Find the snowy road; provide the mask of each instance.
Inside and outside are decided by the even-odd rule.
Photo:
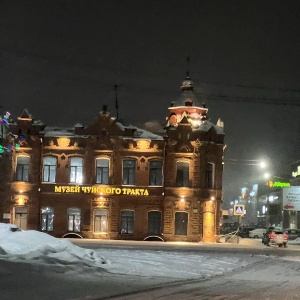
[[[300,258],[292,257],[281,258],[267,257],[263,260],[223,275],[204,280],[192,280],[146,291],[141,293],[132,293],[125,296],[115,297],[109,299],[120,300],[128,299],[133,300],[168,299],[172,300],[210,299],[234,300],[247,299],[255,300],[262,299],[278,300],[287,299],[300,299]]]

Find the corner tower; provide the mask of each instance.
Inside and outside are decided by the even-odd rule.
[[[217,124],[213,124],[207,117],[208,109],[200,106],[194,90],[194,82],[187,76],[181,86],[181,93],[178,99],[172,103],[168,110],[169,114],[166,120],[165,128],[167,133],[165,155],[165,203],[164,234],[167,239],[192,241],[215,242],[219,232],[220,210],[222,199],[222,184],[224,141],[224,129],[223,122],[219,119]]]

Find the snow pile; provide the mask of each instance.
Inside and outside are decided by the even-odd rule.
[[[109,262],[93,250],[81,248],[73,244],[68,240],[55,238],[45,233],[32,230],[24,231],[20,231],[15,225],[0,223],[0,259],[4,259],[14,261],[35,262],[48,264],[65,265],[79,264],[87,266],[97,267],[101,267]]]

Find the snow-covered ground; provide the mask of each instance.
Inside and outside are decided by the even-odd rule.
[[[229,271],[245,266],[252,263],[258,259],[247,255],[242,257],[230,256],[223,254],[215,254],[211,255],[207,253],[199,254],[188,253],[169,251],[145,251],[133,250],[105,249],[97,250],[85,249],[75,245],[70,241],[66,239],[57,239],[45,233],[33,230],[23,231],[14,231],[15,225],[0,223],[0,259],[16,262],[21,262],[45,264],[61,266],[74,266],[78,265],[78,269],[84,266],[96,268],[99,272],[103,271],[116,274],[125,274],[156,277],[164,277],[180,279],[199,278],[209,277],[222,274]]]
[[[43,299],[52,299],[58,296],[61,299],[75,299],[79,296],[89,296],[93,295],[109,297],[115,296],[119,299],[123,299],[122,293],[130,293],[130,298],[124,296],[124,299],[178,299],[174,295],[185,293],[185,299],[201,299],[194,297],[194,293],[205,295],[211,299],[219,299],[219,295],[223,295],[225,299],[297,299],[300,294],[296,289],[300,280],[300,251],[299,240],[291,243],[297,251],[292,256],[276,257],[275,253],[286,253],[286,249],[269,247],[263,246],[260,240],[246,239],[240,239],[237,248],[246,246],[253,249],[261,248],[270,250],[269,255],[253,254],[240,252],[178,251],[163,249],[165,243],[161,243],[162,250],[138,250],[133,247],[128,250],[115,248],[87,249],[75,245],[69,240],[55,238],[45,233],[32,230],[24,231],[15,231],[15,225],[0,223],[0,261],[27,263],[32,265],[46,266],[50,274],[50,266],[59,267],[61,275],[61,287],[59,280],[55,282],[56,289],[51,288],[43,278],[36,287],[28,277],[28,281],[14,279],[16,273],[8,274],[13,276],[12,281],[23,286],[18,288],[1,290],[3,299],[17,298],[21,295],[27,295],[27,299],[41,299],[38,292],[43,293]],[[66,280],[80,277],[80,281],[76,281],[73,285],[66,286]],[[11,270],[9,265],[3,265],[6,269],[0,270],[0,275],[3,276]],[[6,276],[6,285],[11,284],[10,277]],[[254,295],[253,288],[260,288]],[[214,244],[215,247],[228,245]],[[141,292],[148,289],[147,294]],[[28,289],[30,283],[34,286]],[[36,276],[31,272],[29,276]],[[161,287],[152,289],[157,285]],[[227,276],[216,276],[225,274]]]
[[[198,254],[172,251],[130,250],[117,249],[113,250],[104,248],[100,250],[85,249],[75,245],[70,241],[66,239],[59,239],[42,232],[31,230],[25,231],[15,230],[16,225],[0,223],[0,259],[16,262],[36,263],[63,266],[76,266],[80,267],[84,266],[96,268],[99,271],[103,271],[118,274],[126,274],[156,277],[181,278],[198,278],[209,277],[222,274],[229,271],[243,267],[256,261],[262,259],[258,256],[242,255],[237,256],[219,253],[210,254],[206,252],[196,253]],[[259,240],[243,239],[239,239],[239,245],[258,246],[264,247]],[[288,244],[299,244],[300,238]]]

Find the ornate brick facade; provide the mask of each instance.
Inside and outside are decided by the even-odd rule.
[[[79,124],[72,128],[67,129],[49,128],[40,122],[36,122],[26,109],[16,122],[12,122],[5,128],[1,143],[7,145],[0,161],[1,172],[0,203],[0,221],[15,223],[24,229],[41,230],[58,237],[76,235],[87,238],[142,240],[148,236],[159,236],[170,241],[194,241],[214,242],[219,231],[220,211],[222,199],[222,182],[224,142],[223,122],[212,124],[207,118],[207,109],[197,105],[192,81],[188,77],[181,86],[182,93],[179,100],[169,107],[169,114],[164,132],[157,134],[131,126],[127,127],[123,125],[110,115],[105,106],[96,121],[88,127],[84,127]]]

